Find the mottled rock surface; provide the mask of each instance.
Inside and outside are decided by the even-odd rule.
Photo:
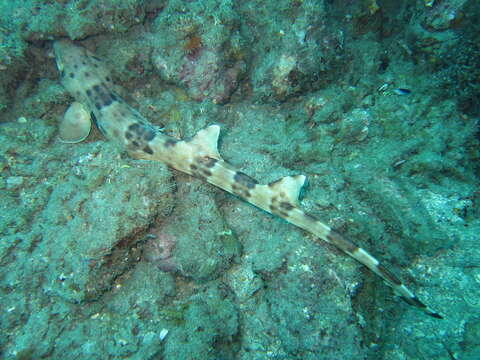
[[[386,359],[479,359],[479,268],[478,117],[480,113],[478,82],[480,11],[477,1],[373,1],[336,2],[311,0],[249,1],[44,1],[33,0],[0,2],[0,305],[0,358],[10,359],[90,359]],[[71,99],[60,85],[51,50],[51,40],[66,36],[89,48],[110,65],[117,91],[149,120],[169,134],[183,139],[209,124],[221,124],[220,152],[226,160],[264,184],[292,174],[305,174],[309,179],[301,200],[303,207],[389,264],[430,306],[446,316],[442,321],[428,317],[396,299],[380,279],[343,254],[289,224],[195,178],[177,172],[158,162],[134,161],[95,131],[81,144],[62,144],[58,139],[58,123]]]

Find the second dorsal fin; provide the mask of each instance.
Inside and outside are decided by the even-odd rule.
[[[197,134],[189,141],[191,145],[197,147],[202,156],[207,156],[218,160],[222,160],[221,156],[218,151],[218,140],[220,128],[218,125],[211,125],[197,132]]]
[[[298,197],[306,179],[305,175],[296,175],[294,176],[287,176],[275,181],[268,184],[268,187],[272,190],[276,192],[286,199],[293,205],[298,205]]]

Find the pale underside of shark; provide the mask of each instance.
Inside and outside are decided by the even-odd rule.
[[[369,253],[332,229],[314,216],[302,210],[298,201],[299,193],[306,179],[304,175],[287,176],[268,184],[260,184],[254,179],[242,172],[237,170],[223,160],[217,149],[217,143],[220,129],[218,125],[212,125],[200,131],[189,140],[180,140],[169,136],[160,131],[128,104],[112,89],[113,85],[102,62],[86,49],[75,45],[70,40],[59,40],[54,43],[57,66],[61,74],[61,83],[75,99],[86,106],[95,116],[98,128],[107,138],[126,150],[132,158],[160,161],[177,170],[197,177],[243,199],[261,209],[278,216],[312,234],[316,237],[335,246],[367,267],[379,276],[404,300],[409,304],[420,309],[430,316],[441,319],[442,316],[421,302],[413,292],[406,287],[400,279]]]

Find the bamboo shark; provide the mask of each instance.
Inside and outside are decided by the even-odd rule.
[[[298,197],[306,179],[305,175],[287,176],[267,184],[261,184],[253,178],[229,165],[221,156],[217,148],[220,126],[211,125],[201,130],[192,138],[181,140],[168,136],[156,128],[138,112],[129,105],[112,89],[113,84],[101,61],[85,48],[77,46],[68,40],[58,40],[54,44],[57,66],[61,75],[61,83],[76,100],[85,105],[94,114],[98,128],[106,138],[116,143],[120,149],[126,149],[130,156],[136,159],[160,161],[177,170],[202,179],[211,184],[239,197],[261,209],[280,217],[326,242],[332,244],[367,267],[381,278],[406,302],[435,318],[442,319],[443,317],[419,300],[417,296],[394,274],[383,264],[369,253],[310,214],[300,208]]]

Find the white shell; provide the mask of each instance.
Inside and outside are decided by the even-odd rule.
[[[91,119],[90,112],[86,109],[84,105],[78,102],[73,102],[70,106],[65,113],[63,118],[60,122],[59,127],[59,137],[61,142],[66,143],[77,143],[82,141],[89,135],[91,128]]]
[[[163,341],[167,335],[169,331],[168,329],[164,328],[160,331],[159,337],[161,341]]]
[[[165,328],[161,330],[159,335],[158,336],[160,339],[160,341],[164,341],[162,340],[166,338],[168,333],[168,329],[165,329]]]

